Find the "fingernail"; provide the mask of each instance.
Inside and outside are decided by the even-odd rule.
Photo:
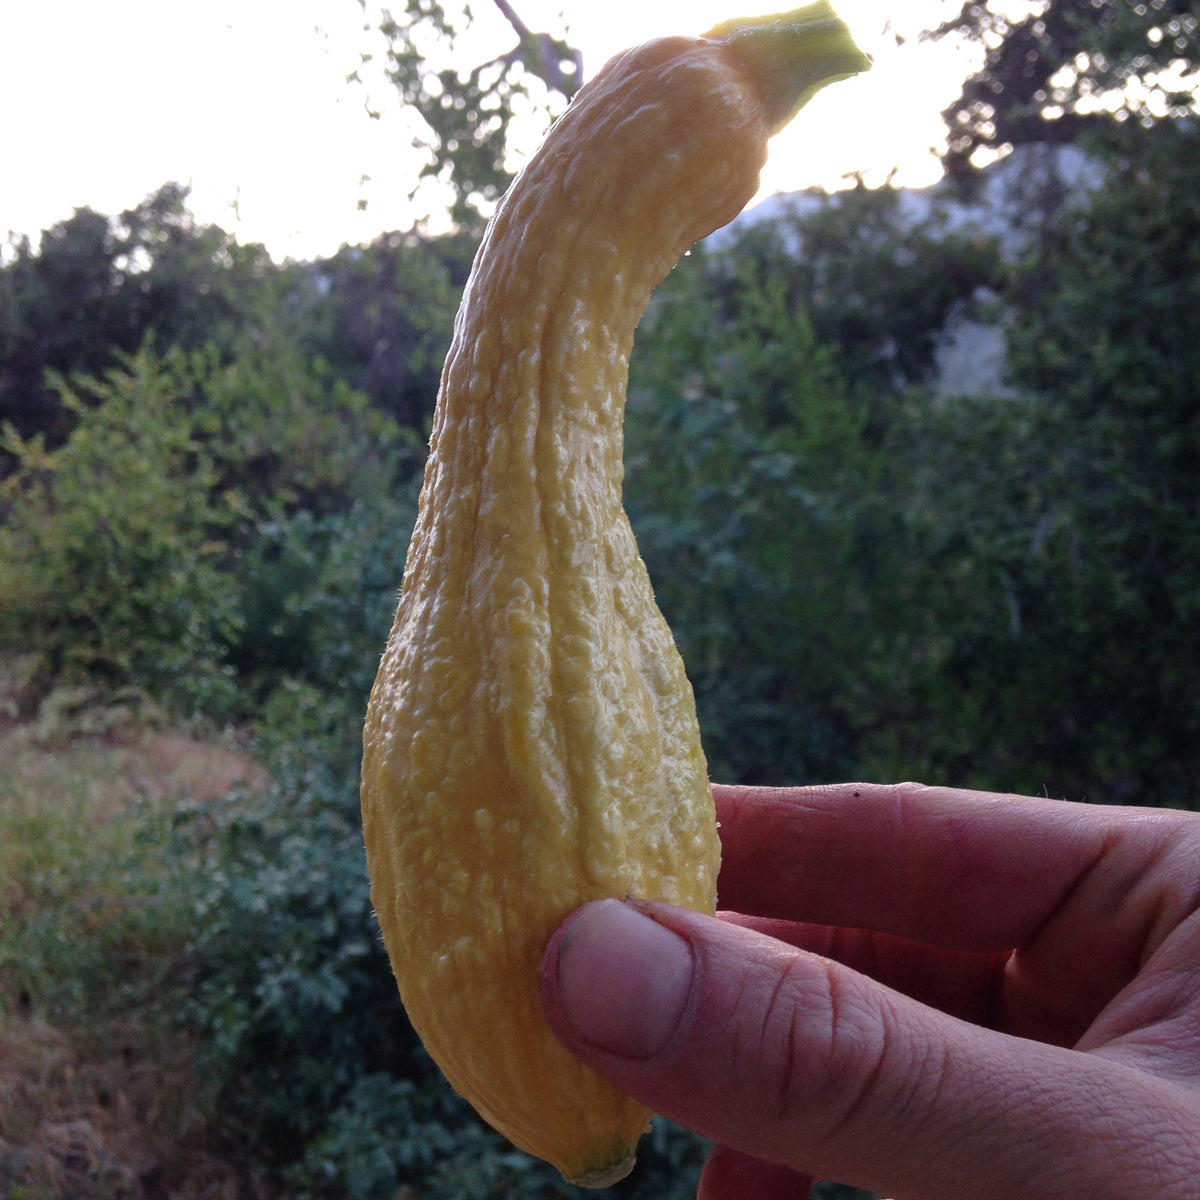
[[[682,938],[625,903],[613,899],[594,902],[582,910],[565,932],[558,954],[558,996],[564,1016],[580,1041],[626,1058],[649,1059],[663,1049],[681,1020],[690,992],[694,965],[690,946]]]

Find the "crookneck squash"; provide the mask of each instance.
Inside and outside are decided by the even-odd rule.
[[[635,895],[713,911],[720,850],[692,692],[622,508],[622,423],[633,333],[654,288],[691,244],[732,219],[755,193],[768,139],[820,87],[868,65],[827,2],[775,17],[728,22],[703,37],[665,37],[619,55],[579,93],[496,209],[471,270],[441,381],[424,484],[392,631],[370,699],[364,741],[362,804],[372,898],[406,1009],[426,1047],[455,1088],[516,1145],[553,1163],[572,1181],[601,1187],[626,1173],[649,1113],[573,1058],[551,1035],[539,1006],[537,972],[541,953],[558,922],[587,899]]]

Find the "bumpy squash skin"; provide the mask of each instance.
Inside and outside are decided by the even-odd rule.
[[[634,894],[713,912],[720,847],[691,689],[621,505],[623,407],[632,336],[652,291],[688,246],[734,217],[755,192],[772,122],[746,64],[720,41],[671,37],[615,58],[575,100],[498,208],[475,261],[443,374],[423,490],[393,630],[370,698],[364,740],[362,806],[372,897],[408,1015],[450,1082],[496,1129],[576,1182],[602,1187],[627,1173],[650,1114],[563,1050],[544,1022],[536,989],[539,958],[557,923],[587,899]]]

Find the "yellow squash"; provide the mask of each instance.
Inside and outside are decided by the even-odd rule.
[[[577,97],[497,208],[473,266],[442,378],[425,480],[393,630],[370,699],[364,741],[362,804],[372,897],[408,1015],[453,1087],[510,1140],[584,1185],[604,1186],[627,1173],[649,1113],[567,1054],[545,1026],[538,998],[538,961],[554,928],[573,908],[592,898],[632,894],[713,911],[720,849],[692,693],[622,507],[622,424],[628,361],[635,327],[653,290],[689,245],[733,218],[755,193],[767,141],[820,86],[868,65],[827,2],[780,16],[725,24],[704,37],[660,39],[616,57]]]

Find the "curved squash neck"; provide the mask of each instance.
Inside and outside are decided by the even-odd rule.
[[[579,498],[589,493],[601,509],[619,508],[623,445],[621,431],[632,335],[651,293],[689,245],[736,217],[756,191],[768,137],[791,110],[818,87],[866,65],[826,0],[770,20],[732,23],[703,38],[662,38],[615,58],[576,98],[502,201],[489,226],[472,270],[442,379],[425,488],[447,525],[461,525],[461,513],[497,521],[489,533],[513,538],[540,521],[539,477],[566,496],[567,511],[582,510]],[[496,506],[511,509],[511,521],[497,516]]]

